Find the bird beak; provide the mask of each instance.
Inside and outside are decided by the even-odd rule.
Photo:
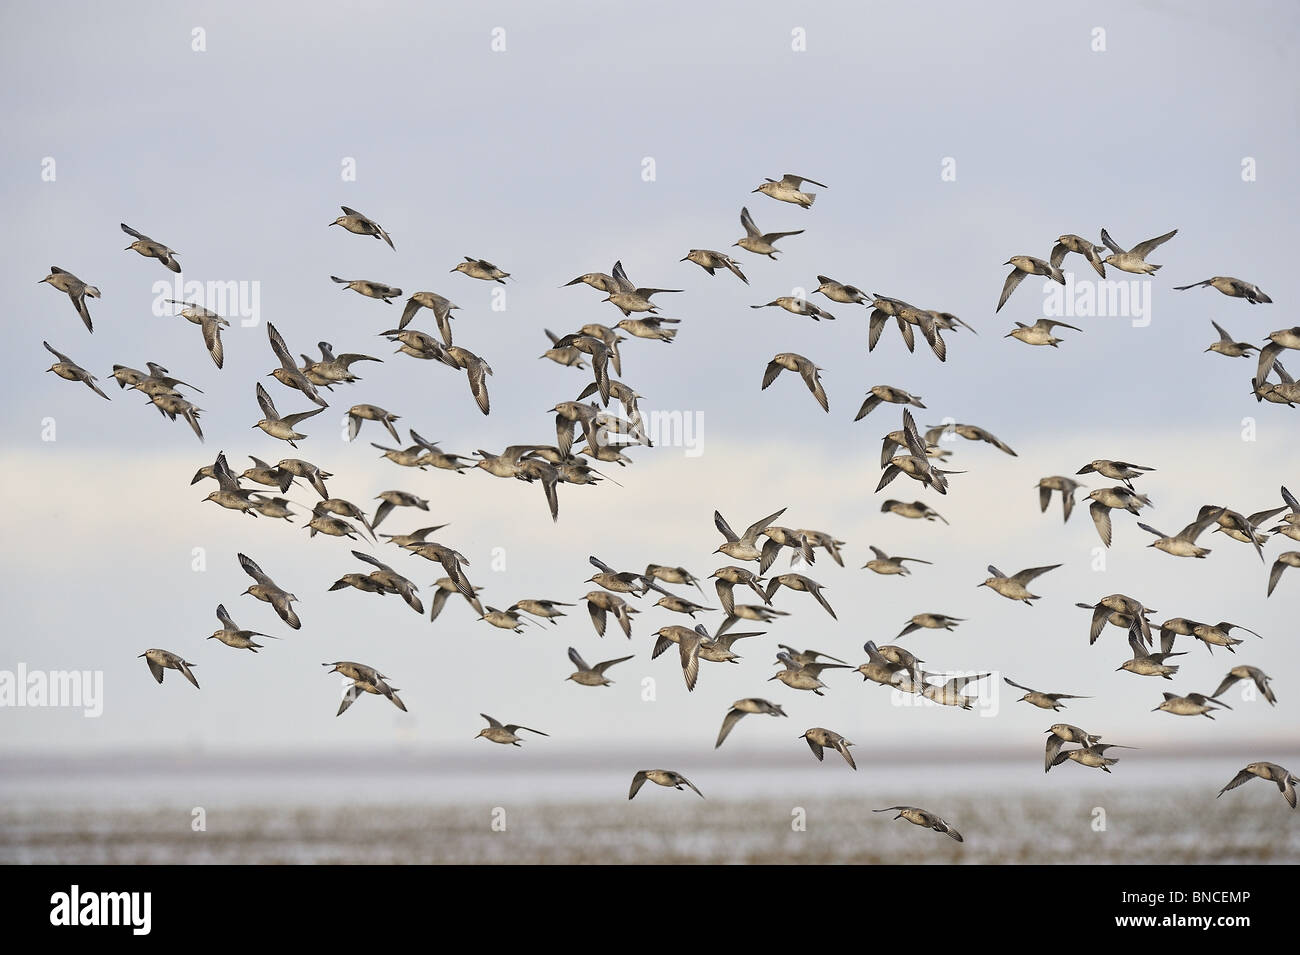
[[[686,256],[679,260],[679,262],[683,262],[688,260],[690,256]]]

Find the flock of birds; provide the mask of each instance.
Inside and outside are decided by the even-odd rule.
[[[541,485],[551,517],[558,521],[560,485],[592,485],[608,478],[595,464],[629,465],[628,451],[650,444],[638,407],[639,393],[623,379],[621,345],[632,338],[671,344],[680,320],[660,316],[653,297],[683,290],[636,286],[619,261],[609,273],[586,272],[565,285],[592,287],[623,315],[614,325],[590,323],[561,336],[548,331],[543,358],[591,375],[575,398],[554,405],[555,443],[513,444],[499,453],[450,454],[410,429],[404,443],[392,412],[372,404],[355,404],[346,411],[351,440],[368,421],[384,427],[394,445],[373,444],[396,468],[481,469],[492,476]],[[701,580],[682,566],[651,563],[643,571],[614,569],[593,555],[593,589],[582,597],[598,637],[611,617],[631,640],[636,601],[656,592],[656,607],[691,618],[692,625],[666,625],[653,632],[652,659],[675,646],[688,691],[698,684],[700,663],[738,663],[735,643],[767,632],[733,630],[740,621],[769,625],[790,614],[772,605],[783,590],[806,595],[834,619],[836,615],[817,580],[796,571],[768,574],[783,549],[792,565],[813,566],[821,550],[842,568],[846,543],[830,532],[779,525],[784,507],[736,531],[718,511],[713,521],[723,540],[714,552],[732,560],[711,574],[723,619],[713,632],[694,616],[719,612],[667,587],[701,587]],[[429,500],[403,489],[380,492],[373,514],[326,489],[334,474],[305,459],[260,460],[237,474],[222,452],[192,478],[218,485],[204,500],[237,512],[293,522],[289,490],[300,480],[318,495],[307,524],[309,534],[379,541],[436,563],[444,574],[431,586],[429,617],[435,621],[453,596],[465,600],[480,622],[521,633],[530,619],[555,624],[577,600],[519,599],[502,609],[482,603],[462,553],[433,537],[445,524],[377,535],[380,524],[399,508],[429,511]],[[1014,456],[1016,451],[979,425],[952,423],[921,431],[910,410],[926,408],[919,397],[893,385],[874,385],[854,418],[859,421],[886,404],[902,406],[901,427],[884,435],[878,491],[903,476],[943,496],[958,472],[943,466],[953,452],[939,443],[948,433]],[[1117,670],[1173,680],[1179,637],[1235,652],[1237,624],[1174,617],[1155,624],[1151,609],[1129,595],[1113,594],[1080,606],[1091,612],[1090,644],[1110,625],[1126,633],[1132,654]],[[281,415],[270,391],[259,382],[254,391],[262,417],[252,426],[296,449],[305,423],[328,407],[335,388],[359,381],[352,366],[380,359],[319,343],[320,359],[301,354],[300,364],[274,324],[265,327],[283,397],[311,403],[306,410]],[[489,414],[488,361],[453,340],[452,318],[459,306],[437,292],[409,294],[396,326],[381,333],[404,355],[464,373],[477,408]],[[1205,558],[1211,551],[1196,542],[1209,527],[1259,553],[1274,534],[1300,541],[1300,503],[1284,486],[1280,504],[1246,515],[1218,504],[1207,504],[1173,536],[1138,522],[1155,540],[1149,545],[1175,557]],[[1148,277],[1160,269],[1146,257],[1176,235],[1177,229],[1124,250],[1102,229],[1100,245],[1073,234],[1061,235],[1046,259],[1014,254],[995,312],[1030,274],[1064,283],[1063,262],[1073,252],[1104,278],[1107,267]],[[1112,546],[1114,511],[1139,515],[1152,501],[1135,487],[1154,467],[1099,458],[1081,466],[1074,477],[1051,474],[1037,484],[1042,512],[1058,492],[1069,521],[1082,475],[1093,474],[1115,483],[1088,492],[1089,510],[1104,546]],[[909,352],[917,329],[940,362],[948,357],[944,333],[973,328],[952,313],[922,308],[819,275],[815,292],[833,304],[867,307],[869,352],[892,318]],[[947,706],[969,709],[977,698],[965,692],[991,673],[960,674],[945,680],[905,647],[866,642],[862,680]],[[1205,349],[1235,359],[1259,352],[1251,389],[1257,400],[1296,405],[1300,391],[1278,357],[1285,349],[1300,349],[1300,326],[1273,332],[1261,346],[1237,341],[1216,323],[1219,339]],[[198,390],[151,361],[144,371],[116,364],[111,372],[120,388],[141,392],[167,419],[183,419],[201,440],[200,409],[180,389]],[[1048,728],[1044,771],[1068,761],[1107,772],[1119,761],[1107,752],[1125,748],[1069,723]],[[398,596],[418,615],[426,610],[417,584],[371,553],[351,551],[361,565],[328,588]],[[1156,711],[1214,719],[1227,689],[1250,680],[1270,704],[1277,703],[1267,674],[1255,666],[1232,666],[1213,693],[1166,693]],[[780,644],[774,681],[821,697],[824,674],[853,666],[821,651]],[[341,716],[361,694],[380,696],[407,710],[390,678],[375,667],[349,660],[323,664],[351,681],[337,712]],[[237,560],[253,582],[244,593],[268,604],[288,627],[301,629],[293,594],[242,552]],[[762,375],[764,390],[785,371],[797,373],[822,409],[830,410],[817,365],[804,355],[775,354]],[[213,363],[222,369],[224,317],[195,302],[171,300],[185,320],[199,326]],[[1006,599],[1032,604],[1031,583],[1060,564],[1006,573],[990,565],[984,586]],[[94,330],[87,303],[101,291],[56,266],[44,280],[68,296],[89,332]],[[762,232],[746,207],[739,216],[745,233],[733,246],[775,260],[777,242],[805,231]],[[1296,776],[1272,762],[1251,762],[1219,794],[1257,777],[1275,784],[1294,809]],[[271,635],[240,627],[222,604],[215,611],[222,626],[208,638],[255,653]],[[746,715],[786,716],[782,703],[756,697],[736,700],[724,715],[715,749]],[[804,190],[813,180],[787,174],[753,191],[808,210],[817,196]],[[832,749],[855,771],[851,740],[833,730],[815,725],[801,735],[818,761]],[[590,663],[570,646],[571,681],[587,688],[609,686],[608,671],[632,655]],[[693,248],[682,259],[714,276],[724,272],[748,286],[740,261],[721,251]],[[158,683],[171,668],[199,687],[185,654],[153,647],[141,654]],[[1272,301],[1255,284],[1218,275],[1177,289],[1207,287],[1254,304]],[[645,783],[704,794],[679,771],[646,768],[634,774],[628,796],[634,798]],[[903,805],[876,810],[963,841],[956,829],[930,810]],[[134,241],[126,248],[180,273],[176,251],[123,224]],[[1043,319],[1006,333],[1024,344],[1059,347],[1054,329],[1077,327]],[[864,569],[880,575],[908,575],[921,558],[892,556],[874,545]],[[330,224],[395,246],[384,227],[352,208]],[[449,271],[480,281],[504,284],[511,274],[482,258],[467,257]],[[802,297],[782,296],[752,308],[776,307],[819,323],[837,316]],[[390,305],[405,293],[383,282],[330,277],[345,289]],[[1005,678],[1028,705],[1057,712],[1079,695],[1037,690]],[[478,735],[496,744],[519,746],[521,732],[546,733],[481,714],[488,725]],[[109,398],[89,371],[46,343],[58,360],[49,370]],[[907,519],[949,523],[926,502],[889,499],[880,510]],[[908,619],[895,641],[922,629],[956,629],[962,618],[927,611]],[[1300,567],[1300,550],[1278,554],[1267,579],[1270,596],[1286,567]],[[437,335],[411,326],[429,311]],[[756,602],[736,602],[740,587]]]

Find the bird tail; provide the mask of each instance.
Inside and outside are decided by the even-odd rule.
[[[101,298],[101,291],[96,287],[87,285],[84,290],[84,294],[93,298]]]

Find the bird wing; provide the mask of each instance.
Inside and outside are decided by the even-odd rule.
[[[1197,519],[1188,525],[1177,535],[1178,539],[1184,540],[1190,543],[1194,543],[1196,539],[1210,524],[1216,522],[1226,509],[1222,507],[1212,508],[1202,507],[1202,512]]]
[[[506,724],[504,728],[510,733],[515,734],[520,730],[525,730],[543,736],[549,736],[549,734],[529,727],[518,724]]]
[[[285,369],[293,374],[298,374],[298,368],[281,335],[274,325],[268,322],[267,326],[269,342],[275,355]]]
[[[603,675],[608,668],[619,663],[632,659],[634,655],[629,655],[622,657],[600,662],[590,669],[594,672]]]
[[[922,462],[928,463],[927,446],[920,436],[914,418],[909,410],[905,408],[902,416],[904,425],[903,429],[907,444],[907,448],[910,454]]]
[[[318,407],[309,411],[297,413],[281,417],[282,421],[292,428],[296,426],[301,421],[312,417],[322,412],[327,409]]]
[[[380,523],[395,507],[390,501],[382,500],[376,510],[375,515],[371,523],[372,529],[378,527]]]
[[[1114,253],[1120,255],[1124,254],[1125,250],[1116,243],[1110,236],[1104,227],[1101,231],[1101,237],[1104,245]]]
[[[1041,567],[1031,568],[1025,569],[1014,575],[1013,580],[1023,585],[1027,584],[1039,576],[1049,571],[1056,569],[1061,566],[1060,564]]]
[[[1004,682],[1013,687],[1029,692],[1039,692],[1028,687],[1019,684],[1004,676]]]
[[[49,343],[42,341],[45,348],[59,359],[59,361],[72,365],[76,364],[67,356],[53,348]]]
[[[720,513],[720,511],[715,510],[714,517],[715,526],[724,536],[728,542],[735,542],[739,540],[739,536],[735,533]]]
[[[815,678],[819,677],[822,671],[829,668],[850,668],[846,665],[833,663],[814,662],[806,664],[799,668],[806,671]]]
[[[761,390],[767,389],[784,369],[777,361],[773,360],[767,364],[763,377],[762,382]]]
[[[806,182],[824,188],[830,188],[824,184],[813,180],[787,173],[783,175],[783,181],[791,185],[796,189],[800,188],[802,184]]]
[[[1163,235],[1143,241],[1133,247],[1131,253],[1137,255],[1143,259],[1155,249],[1176,235],[1178,230],[1176,229]]]
[[[620,260],[613,265],[612,276],[620,293],[634,292],[636,288],[634,284],[630,281]]]
[[[486,384],[486,376],[490,371],[489,367],[483,361],[476,361],[470,363],[466,370],[471,391],[482,413],[486,415],[490,413],[490,400]]]
[[[1049,733],[1046,743],[1045,752],[1045,772],[1049,771],[1052,766],[1056,764],[1058,755],[1065,741],[1053,733]]]
[[[800,372],[805,383],[825,412],[829,412],[828,399],[823,386],[818,376],[818,369],[810,362],[801,365]]]
[[[881,467],[884,468],[889,465],[895,451],[899,446],[897,442],[893,441],[890,437],[886,436],[883,440],[881,458]]]
[[[1240,679],[1240,678],[1229,672],[1224,678],[1217,688],[1210,696],[1213,697],[1218,697]]]
[[[1243,769],[1236,774],[1231,781],[1221,789],[1216,797],[1220,796],[1225,792],[1238,787],[1253,778],[1254,774],[1245,769]]]
[[[361,691],[358,688],[357,684],[353,683],[345,692],[340,703],[339,708],[336,713],[336,717],[342,715],[358,697]]]
[[[413,296],[407,300],[398,325],[398,330],[404,329],[414,317],[422,305]]]
[[[681,774],[676,774],[679,781],[684,784],[697,793],[702,798],[704,798],[703,794],[691,781]]]
[[[256,394],[257,400],[265,418],[269,420],[278,420],[280,417],[276,409],[272,399],[260,381],[256,386]]]
[[[982,679],[990,675],[990,673],[983,673],[953,677],[947,681],[945,686],[950,689],[956,691],[964,689],[968,684]]]
[[[1089,510],[1100,537],[1106,547],[1111,546],[1112,538],[1112,525],[1109,508],[1099,502],[1095,502],[1090,505]]]
[[[221,331],[220,318],[205,318],[201,324],[202,335],[206,346],[217,367],[222,369],[224,361],[224,349],[221,337]]]
[[[735,726],[746,714],[744,711],[731,708],[724,717],[715,745],[715,749],[720,747],[725,739],[730,733]]]
[[[647,779],[647,775],[645,771],[637,771],[632,780],[628,796],[629,800],[633,799],[637,793],[642,787]]]
[[[572,663],[581,671],[586,671],[591,669],[575,648],[569,646],[568,651],[568,656]]]
[[[482,713],[479,715],[488,722],[490,728],[502,728],[502,724],[492,717]]]
[[[817,601],[828,613],[834,619],[838,619],[833,609],[822,594],[819,584],[809,588]]]
[[[824,760],[823,746],[816,742],[810,737],[804,736],[805,739],[814,756],[820,761]]]
[[[679,654],[685,682],[689,692],[694,690],[698,677],[699,661],[698,655],[701,642],[701,636],[696,635],[688,637],[684,635],[679,642]]]
[[[441,612],[450,594],[450,592],[439,587],[434,590],[433,597],[431,603],[430,622],[433,622]]]
[[[1017,268],[1013,269],[1006,279],[995,312],[999,311],[1014,291],[1025,277],[1026,273]]]
[[[604,637],[606,626],[606,610],[589,601],[588,606],[589,614],[598,636]]]
[[[353,550],[351,553],[355,557],[395,576],[400,577],[392,568],[373,556],[360,551]]]
[[[785,512],[786,508],[783,508],[771,514],[749,526],[744,534],[743,539],[752,541],[756,540],[757,536],[773,522]],[[719,512],[715,512],[715,516]]]
[[[752,219],[747,207],[743,207],[740,216],[740,221],[748,236],[751,237],[759,237],[762,235]]]
[[[888,315],[878,308],[874,308],[870,314],[869,323],[869,352],[873,351],[878,341],[888,319]]]
[[[274,583],[261,569],[252,559],[241,553],[238,557],[241,566],[249,576],[251,576],[256,582],[265,586],[274,587]]]
[[[850,751],[848,742],[841,737],[837,742],[835,747],[852,769],[856,770],[856,764]]]
[[[984,429],[978,427],[974,429],[978,435],[979,439],[994,446],[999,450],[1012,456],[1017,456],[1015,452],[1006,444],[991,433]],[[1065,323],[1054,323],[1062,325]]]

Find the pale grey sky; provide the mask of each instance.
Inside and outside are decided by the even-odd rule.
[[[1252,342],[1294,322],[1296,87],[1289,55],[1300,20],[1292,4],[1094,4],[1064,8],[765,3],[627,8],[604,4],[336,4],[302,17],[291,6],[8,4],[0,14],[6,144],[0,186],[11,226],[0,236],[9,345],[0,356],[0,482],[8,502],[0,669],[102,669],[105,713],[0,708],[4,748],[103,752],[117,747],[469,747],[481,711],[548,730],[556,750],[633,741],[706,752],[730,701],[758,694],[787,705],[790,721],[745,721],[727,746],[758,751],[816,724],[868,741],[1031,748],[1054,718],[1001,694],[998,716],[891,706],[887,691],[832,673],[824,700],[768,682],[776,642],[814,646],[858,664],[864,639],[889,642],[911,614],[932,609],[970,618],[959,630],[903,639],[933,669],[995,669],[1033,687],[1090,695],[1058,717],[1148,748],[1239,741],[1243,755],[1270,758],[1293,737],[1300,571],[1265,601],[1266,569],[1249,548],[1213,534],[1209,560],[1179,560],[1146,548],[1150,538],[1121,515],[1104,572],[1092,569],[1097,538],[1086,513],[1039,515],[1034,483],[1102,456],[1157,466],[1141,486],[1157,503],[1147,522],[1173,532],[1211,500],[1248,512],[1279,504],[1278,484],[1300,485],[1296,412],[1249,396],[1250,363],[1205,353],[1213,319]],[[836,624],[808,596],[781,591],[774,604],[792,615],[739,647],[741,666],[704,665],[697,691],[687,695],[672,653],[650,662],[651,631],[684,620],[641,600],[630,645],[615,629],[598,640],[580,605],[557,627],[530,626],[524,636],[488,628],[455,599],[433,626],[390,598],[325,588],[358,565],[343,542],[199,503],[211,487],[187,482],[223,448],[234,466],[296,454],[257,431],[253,383],[273,367],[264,322],[275,322],[296,354],[320,340],[385,359],[336,392],[297,453],[337,474],[330,491],[370,508],[378,491],[397,487],[431,498],[431,514],[396,511],[382,530],[451,522],[438,538],[465,552],[488,603],[503,607],[524,596],[577,601],[594,552],[621,570],[677,562],[704,577],[721,564],[713,508],[738,527],[786,505],[785,525],[829,529],[848,542],[844,570],[822,557],[812,571],[840,616]],[[688,290],[662,299],[663,314],[682,319],[676,343],[626,342],[625,376],[652,409],[703,415],[703,454],[641,449],[612,485],[560,489],[560,525],[550,524],[539,488],[473,473],[411,472],[376,459],[377,424],[346,446],[336,419],[354,402],[379,403],[451,452],[554,440],[549,407],[581,390],[584,374],[536,359],[553,331],[621,318],[593,289],[560,285],[621,258],[637,283]],[[1102,226],[1127,245],[1178,227],[1157,255],[1150,327],[1119,318],[1083,318],[1059,350],[1027,347],[1001,336],[1042,314],[1041,282],[1030,280],[994,315],[1010,254],[1045,255],[1063,231],[1095,238]],[[1173,684],[1113,672],[1129,649],[1115,629],[1090,649],[1078,601],[1131,592],[1166,616],[1235,621],[1258,631],[1234,656],[1192,645]],[[867,386],[890,383],[924,396],[923,427],[948,416],[987,427],[1020,453],[960,442],[947,498],[902,479],[877,495],[879,436],[899,425],[892,405],[852,422]],[[457,302],[456,340],[491,362],[492,416],[479,415],[461,375],[399,355],[379,335],[401,311],[335,287],[331,274],[441,292]],[[751,306],[814,284],[818,273],[960,316],[979,331],[950,334],[948,362],[905,351],[892,327],[868,356],[864,308],[822,302],[838,320],[819,324]],[[260,324],[227,330],[225,370],[214,369],[194,325],[150,312],[161,265],[123,250],[122,220],[177,249],[186,280],[260,282]],[[153,360],[203,389],[205,444],[109,381],[110,366]],[[1164,689],[1210,692],[1234,662],[1272,673],[1281,704],[1242,703],[1213,723],[1150,713]],[[691,248],[729,249],[745,204],[765,231],[801,229],[775,263],[735,249],[751,285],[677,261]],[[401,688],[410,716],[373,697],[335,719],[338,684],[318,663],[341,658],[376,664]],[[242,550],[301,598],[302,632],[293,633],[243,591]],[[1006,570],[1059,562],[1032,610],[976,588],[991,561]],[[832,412],[824,415],[794,375],[758,390],[766,361],[791,349],[821,364]],[[65,298],[36,283],[54,263],[102,289],[89,336]],[[282,636],[256,657],[207,641],[221,601],[242,626]],[[830,184],[808,212],[749,191],[789,170]],[[571,644],[590,661],[636,653],[600,691],[564,683]],[[49,374],[43,338],[105,380],[112,404]],[[1221,273],[1259,283],[1278,304],[1259,306],[1177,286]],[[489,286],[447,271],[469,253],[510,270],[506,310],[492,311]],[[195,661],[201,692],[172,675],[157,687],[136,654],[157,645]],[[868,544],[935,562],[905,580],[868,574]],[[387,227],[397,248],[327,227],[345,203]],[[879,514],[888,496],[926,499],[952,527]],[[388,547],[385,558],[425,588],[442,570]],[[282,413],[306,408],[291,391],[269,384]],[[657,701],[641,701],[642,678],[656,678]],[[56,420],[57,442],[40,440],[44,418]],[[356,159],[356,182],[341,181],[344,157]],[[1256,419],[1257,441],[1241,440],[1244,417]],[[194,547],[206,549],[207,571],[191,570]]]

